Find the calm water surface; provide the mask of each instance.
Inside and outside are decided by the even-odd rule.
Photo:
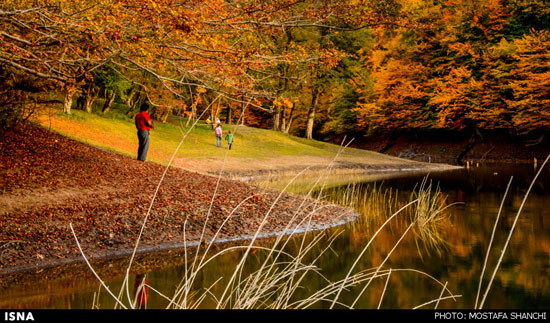
[[[424,274],[429,274],[445,285],[457,298],[439,301],[438,308],[457,309],[474,307],[480,276],[501,202],[504,201],[481,290],[484,292],[529,186],[537,170],[533,165],[511,165],[486,165],[461,170],[428,174],[427,183],[440,190],[438,201],[447,205],[441,224],[432,235],[440,239],[438,243],[430,244],[411,231],[397,246],[383,268],[392,270],[392,274],[373,281],[355,304],[355,308],[413,308],[439,297],[443,288]],[[546,166],[529,195],[484,305],[485,309],[550,309],[550,170]],[[356,207],[362,215],[355,222],[329,230],[325,234],[340,233],[330,248],[316,263],[324,277],[312,275],[303,282],[304,287],[295,297],[302,298],[326,286],[326,280],[335,281],[343,278],[358,255],[387,216],[411,200],[411,196],[427,174],[416,174],[370,182],[353,183],[355,198],[364,202]],[[34,274],[34,289],[14,281],[7,284],[0,302],[1,308],[92,308],[94,302],[102,308],[112,308],[115,304],[104,291],[95,297],[100,285],[89,273],[81,273],[76,269],[61,280],[59,274],[47,272]],[[357,270],[373,268],[381,263],[396,244],[410,222],[407,212],[403,212],[381,231],[358,264]],[[159,260],[138,260],[136,268],[154,268],[146,276],[153,287],[169,297],[173,295],[176,285],[182,280],[185,267],[180,263],[175,265],[162,256]],[[220,277],[229,277],[239,257],[240,252],[232,252],[220,258],[199,276],[196,282],[203,288],[209,287]],[[118,263],[111,263],[97,270],[109,278],[108,285],[117,291],[121,283],[113,267],[124,267]],[[325,198],[340,201],[342,195],[350,192],[350,185],[339,185],[323,190]],[[147,308],[164,308],[167,304],[167,300],[151,291]],[[339,300],[347,304],[353,303],[364,284],[341,295]],[[310,239],[313,233],[291,239],[286,250],[291,253],[296,251],[303,239]],[[265,257],[259,252],[250,257],[250,271]],[[224,291],[219,283],[210,290],[218,295]],[[504,198],[504,193],[513,175],[512,183],[508,196]],[[315,308],[328,308],[330,303],[317,303]],[[319,249],[328,243],[326,238],[319,245]],[[204,307],[213,306],[213,302],[205,301]],[[435,308],[434,302],[424,308]]]

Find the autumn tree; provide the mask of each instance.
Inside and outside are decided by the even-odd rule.
[[[260,81],[250,71],[263,67],[275,66],[282,61],[307,61],[309,56],[318,57],[318,53],[294,51],[275,53],[257,39],[277,38],[287,28],[326,27],[330,23],[329,18],[336,16],[344,17],[353,6],[335,1],[297,1],[283,0],[263,2],[257,1],[230,2],[218,0],[211,0],[202,2],[169,0],[155,1],[120,0],[116,1],[64,0],[49,4],[39,1],[20,1],[6,0],[0,6],[0,13],[2,28],[0,54],[0,62],[20,73],[55,81],[59,92],[64,92],[65,110],[69,114],[73,96],[80,91],[84,93],[89,89],[91,73],[107,63],[118,67],[119,71],[141,70],[153,77],[165,88],[178,97],[182,86],[203,87],[236,102],[253,102],[253,98],[274,98],[273,93],[255,85]],[[257,109],[265,107],[252,103]]]
[[[520,39],[514,41],[516,50],[512,57],[517,59],[509,74],[511,78],[508,84],[511,91],[511,99],[507,99],[506,101],[510,109],[514,111],[511,121],[516,129],[523,133],[535,130],[550,128],[550,54],[548,51],[550,44],[550,31],[546,30],[534,31]]]
[[[0,3],[0,60],[6,84],[30,84],[18,90],[42,88],[61,92],[67,114],[76,93],[85,98],[84,110],[97,92],[98,85],[122,102],[134,104],[145,97],[158,109],[157,117],[164,120],[172,113],[188,113],[188,121],[206,111],[212,117],[226,115],[227,121],[236,118],[288,133],[291,125],[310,138],[319,135],[341,134],[353,131],[391,131],[429,129],[451,129],[455,131],[486,129],[505,129],[525,133],[547,127],[547,57],[544,51],[548,38],[550,4],[542,0],[459,0],[317,1],[313,0],[233,1],[214,0],[198,1],[163,0],[159,1],[120,0],[116,1],[62,0],[51,4],[40,1],[7,1]]]
[[[327,88],[331,89],[325,93],[327,103],[325,120],[322,124],[321,133],[329,137],[345,135],[358,135],[366,130],[359,125],[355,109],[359,98],[357,88],[361,87],[365,92],[371,89],[372,78],[368,70],[362,67],[362,61],[366,55],[371,52],[373,44],[373,38],[369,29],[362,29],[335,33],[331,36],[331,40],[335,45],[346,53],[345,57],[329,72]]]
[[[502,129],[523,133],[547,127],[547,104],[545,74],[548,70],[547,60],[542,48],[547,45],[548,18],[539,12],[548,12],[550,6],[540,1],[482,1],[460,0],[436,2],[419,0],[404,3],[402,16],[407,18],[406,27],[375,29],[376,43],[372,52],[365,56],[364,67],[371,72],[373,83],[363,82],[357,83],[356,90],[360,97],[356,109],[359,123],[364,129],[386,131],[433,129],[469,130],[486,129]]]

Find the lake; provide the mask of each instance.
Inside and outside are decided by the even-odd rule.
[[[354,308],[406,309],[411,308],[471,309],[481,302],[495,268],[499,265],[483,303],[483,309],[549,309],[550,303],[550,171],[547,165],[535,183],[516,222],[516,217],[532,180],[539,169],[531,164],[485,165],[428,174],[397,174],[369,177],[339,178],[322,188],[313,189],[316,196],[355,207],[359,215],[356,221],[318,233],[301,234],[285,241],[284,251],[290,255],[278,257],[279,265],[271,270],[282,268],[309,242],[317,241],[303,259],[304,264],[314,263],[316,270],[289,280],[301,278],[300,285],[283,304],[291,309],[305,305],[303,301],[332,282],[341,281],[353,265],[353,274],[362,271],[365,281],[340,293],[333,308],[344,308],[353,304]],[[64,268],[50,269],[30,274],[28,278],[4,282],[0,308],[113,308],[115,303],[83,265]],[[147,272],[146,279],[153,289],[149,290],[147,308],[165,308],[185,274],[185,269],[190,266],[193,249],[186,254],[176,251],[138,257],[134,267]],[[235,265],[245,251],[241,249],[221,255],[195,277],[196,294],[187,296],[190,303],[200,301],[203,289],[210,288],[200,308],[213,308],[216,303],[210,295],[218,297],[225,292],[224,284],[232,275]],[[126,258],[98,262],[97,270],[108,286],[118,294]],[[269,248],[274,240],[269,238],[252,250],[240,276],[244,277],[261,267],[269,252],[258,247]],[[432,208],[438,213],[431,222],[421,227],[414,216]],[[408,203],[422,196],[427,199],[421,209],[415,203],[397,214],[381,229],[382,224]],[[334,297],[333,293],[326,301],[312,302],[309,308],[330,308]],[[132,295],[136,278],[133,274],[128,290]],[[277,297],[268,295],[262,301],[267,304]],[[478,285],[484,267],[484,276],[481,290]],[[294,191],[309,189],[308,185],[300,185]],[[501,251],[506,244],[506,251],[499,264]],[[491,250],[485,266],[486,253],[491,243]],[[236,294],[245,292],[237,288],[231,290]],[[499,209],[500,217],[492,238]],[[515,222],[515,227],[508,242],[506,242]],[[376,232],[369,248],[364,249]],[[224,246],[216,246],[216,251],[223,250]],[[505,193],[512,177],[506,198]],[[283,280],[277,286],[285,286]]]

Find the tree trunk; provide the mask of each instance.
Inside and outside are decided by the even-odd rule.
[[[289,133],[290,127],[292,123],[293,119],[291,119],[288,123],[285,129],[284,128],[284,133],[287,134]]]
[[[107,113],[110,109],[115,99],[116,95],[117,94],[113,91],[107,91],[106,89],[106,100],[102,110],[103,114]]]
[[[84,104],[84,108],[87,113],[92,113],[93,101],[94,103],[95,98],[91,97],[90,98],[86,97],[85,100]]]
[[[244,100],[244,98],[241,98],[242,103],[241,106],[242,110],[241,108],[241,125],[245,126],[245,114],[247,105],[245,105]]]
[[[71,108],[74,94],[76,93],[76,89],[71,87],[66,89],[64,99],[63,108],[63,112],[66,114],[71,114]]]
[[[309,108],[308,113],[306,131],[306,138],[309,139],[313,139],[312,135],[315,118],[316,106],[318,98],[318,89],[319,88],[315,87],[312,89],[312,93],[311,104]]]
[[[126,99],[125,102],[126,105],[132,107],[134,104],[134,99],[139,98],[139,96],[140,88],[133,87],[132,89],[131,87],[130,93]]]
[[[84,101],[84,110],[89,113],[93,112],[92,111],[93,102],[94,102],[97,97],[97,93],[94,93],[94,89],[93,85],[90,84],[86,90],[85,92]]]
[[[245,118],[246,106],[243,107],[243,108],[241,120],[241,125],[243,125],[244,127],[245,123]]]
[[[213,104],[211,107],[211,119],[213,123],[215,123],[217,112],[217,111],[219,107],[219,100],[217,103],[216,110],[214,110]]]
[[[232,105],[228,104],[227,111],[226,120],[226,124],[231,124],[232,122],[232,111],[231,106]]]
[[[286,127],[284,124],[282,129],[284,133],[288,134],[293,120],[293,113],[296,105],[294,102],[288,116],[288,121],[284,121],[286,120],[283,118],[283,122],[286,123]]]
[[[172,111],[170,110],[173,110],[169,107],[165,107],[161,109],[159,110],[161,110],[159,118],[162,123],[166,123],[169,116]]]
[[[196,104],[192,104],[191,107],[191,112],[192,113],[188,114],[188,118],[185,126],[186,128],[190,126],[189,125],[192,119],[195,119],[196,115],[196,111],[197,109]]]
[[[285,113],[284,113],[286,109],[283,109],[281,119],[280,131],[283,132],[284,132],[286,128],[286,124]]]
[[[306,136],[307,139],[313,139],[312,135],[314,122],[315,116],[315,107],[311,106],[309,110],[308,115],[307,121]]]
[[[280,106],[276,106],[275,111],[273,122],[273,130],[278,131],[280,130],[281,109],[281,107]]]
[[[274,125],[273,129],[277,131],[285,131],[285,117],[286,103],[281,106],[276,106],[276,113],[274,117]],[[284,65],[282,70],[283,76],[283,82],[280,93],[284,93],[288,90],[289,86],[288,77],[289,67],[288,63],[285,67]],[[285,31],[287,35],[287,46],[291,42],[292,38],[290,31],[290,29],[286,29]]]

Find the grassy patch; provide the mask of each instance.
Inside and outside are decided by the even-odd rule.
[[[35,118],[36,122],[61,134],[83,142],[131,156],[136,155],[138,144],[136,131],[133,119],[126,116],[121,109],[115,108],[104,115],[100,112],[92,113],[76,110],[70,115],[65,115],[61,113],[48,113],[40,114]],[[232,150],[228,153],[231,158],[271,159],[283,156],[310,156],[332,158],[338,150],[339,146],[322,142],[300,138],[270,130],[223,124],[224,136],[231,129],[235,135]],[[151,132],[151,141],[147,159],[163,164],[167,163],[183,137],[190,130],[185,127],[186,120],[178,117],[171,117],[168,123],[155,122],[155,127]],[[223,159],[226,149],[220,149],[216,147],[216,141],[213,129],[203,121],[199,121],[196,126],[192,128],[178,153],[177,157],[189,160]],[[374,161],[381,158],[392,159],[389,157],[367,151],[348,148],[343,156],[364,157]],[[225,139],[222,147],[228,147]]]
[[[46,127],[51,127],[52,130],[77,140],[123,153],[133,155],[137,149],[137,139],[134,121],[123,114],[112,111],[103,116],[95,113],[90,114],[79,110],[74,110],[70,116],[60,113],[47,115],[43,114],[36,118],[37,122]],[[305,155],[328,156],[333,154],[338,146],[315,142],[268,130],[232,125],[223,125],[224,136],[231,129],[235,134],[231,156],[252,158],[273,157],[284,155]],[[155,122],[155,127],[151,132],[151,143],[149,153],[151,159],[160,162],[167,162],[183,136],[189,130],[185,128],[185,120],[174,118],[172,123],[165,123]],[[217,148],[214,132],[203,120],[192,129],[177,156],[195,159],[216,158],[221,157],[226,150]],[[324,149],[331,146],[332,149]]]

